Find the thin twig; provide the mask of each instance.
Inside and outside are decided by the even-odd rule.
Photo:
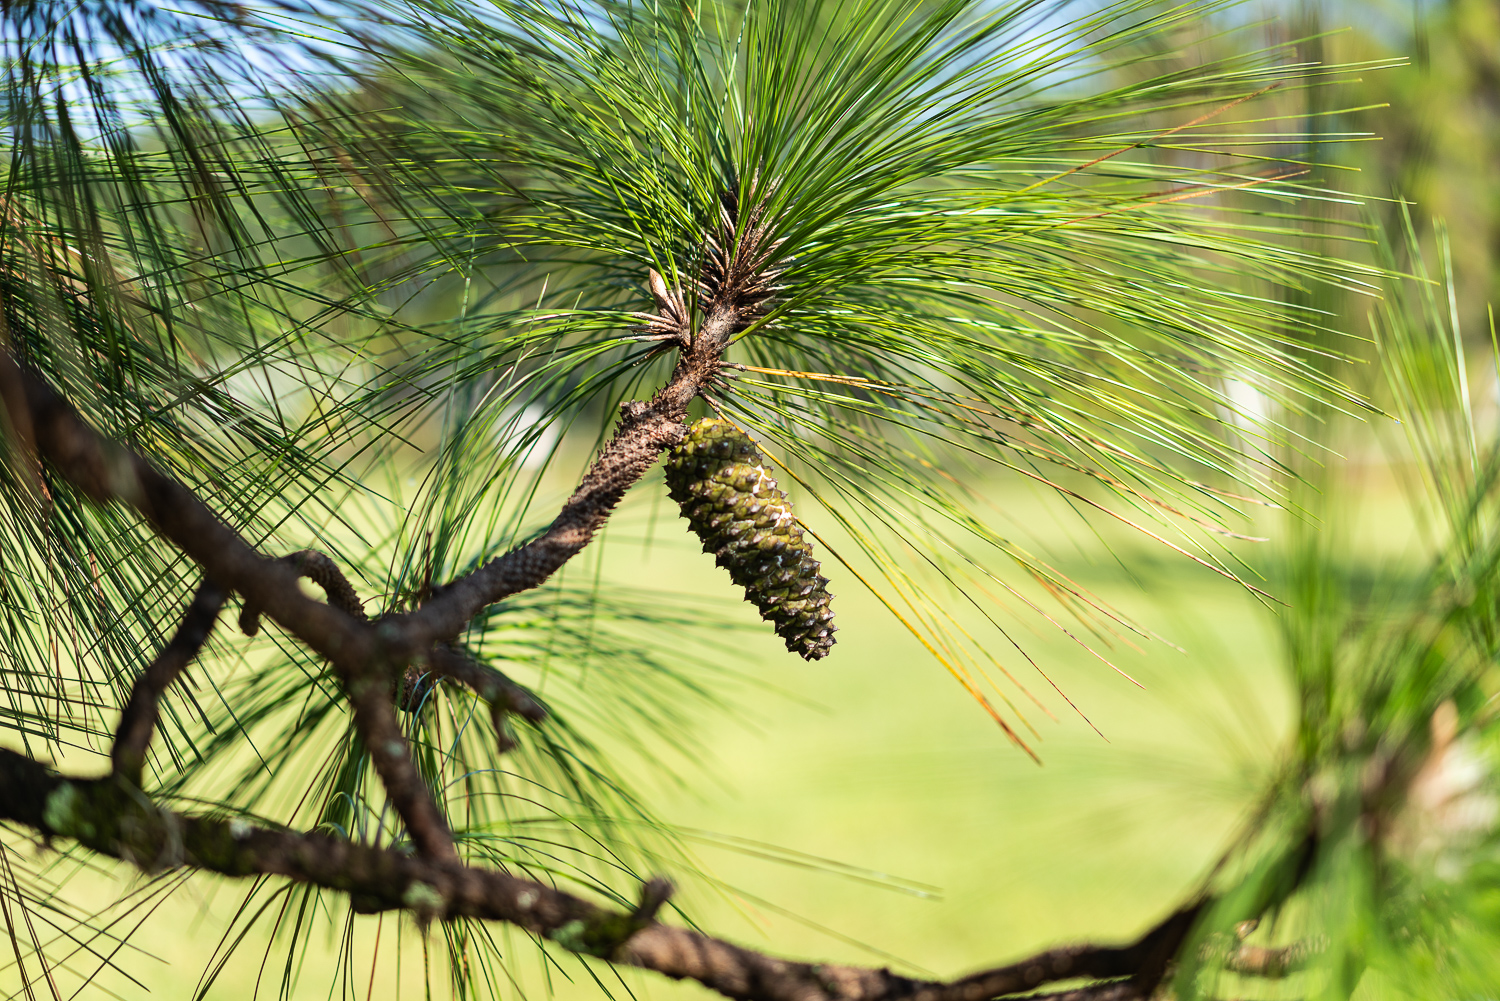
[[[175,634],[152,663],[137,678],[120,720],[111,749],[112,770],[137,785],[141,784],[146,751],[157,726],[162,695],[199,653],[216,623],[227,596],[226,592],[211,580],[205,580],[198,588]]]
[[[542,724],[549,715],[547,708],[529,691],[492,666],[479,660],[463,649],[447,644],[438,644],[433,647],[427,662],[432,674],[454,680],[468,687],[489,705],[493,724],[501,752],[514,748],[514,741],[508,734],[505,721],[508,714],[514,713],[534,724]]]
[[[306,549],[281,557],[280,561],[290,566],[296,571],[297,577],[310,579],[323,590],[329,604],[343,611],[358,621],[367,621],[368,617],[356,591],[338,566],[329,556],[316,550]],[[259,632],[261,609],[254,601],[246,600],[241,611],[239,627],[246,636],[254,636]]]

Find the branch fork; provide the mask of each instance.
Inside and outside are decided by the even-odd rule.
[[[428,656],[427,663],[431,676],[450,679],[466,686],[488,704],[498,744],[502,752],[514,748],[515,742],[508,732],[507,717],[513,713],[534,725],[541,725],[549,716],[548,710],[531,692],[488,664],[484,663],[463,647],[449,644],[435,644]]]

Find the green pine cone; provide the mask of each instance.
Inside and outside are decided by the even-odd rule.
[[[704,551],[714,553],[718,564],[725,568],[784,640],[788,649],[811,661],[825,657],[835,641],[827,579],[819,575],[820,566],[795,519],[790,503],[767,468],[754,441],[725,420],[703,419],[692,426],[680,445],[670,452],[664,466],[669,492],[703,543]]]

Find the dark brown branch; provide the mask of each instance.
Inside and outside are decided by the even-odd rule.
[[[637,906],[632,915],[633,919],[643,927],[654,923],[656,915],[671,897],[675,889],[669,880],[657,877],[649,880],[642,885]]]
[[[186,816],[157,807],[133,786],[115,777],[77,780],[56,775],[28,757],[0,748],[0,817],[29,825],[46,835],[71,837],[95,851],[131,862],[149,871],[186,866],[234,876],[278,875],[350,894],[354,907],[359,911],[410,910],[426,918],[466,916],[502,920],[542,933],[562,928],[575,919],[593,919],[606,911],[546,886],[499,873],[466,867],[454,860],[422,858],[388,848],[376,848],[321,834],[273,830],[232,819]]]
[[[113,771],[137,785],[141,783],[146,751],[158,723],[161,697],[201,650],[217,620],[227,595],[217,584],[208,579],[199,587],[175,634],[153,662],[137,678],[120,720],[111,749]]]
[[[487,702],[501,705],[505,711],[516,713],[531,722],[539,724],[545,721],[548,715],[546,707],[529,691],[492,666],[479,661],[466,651],[443,644],[434,647],[428,661],[434,673],[461,683]]]
[[[429,655],[427,663],[433,675],[449,678],[468,687],[489,705],[492,720],[501,752],[514,748],[514,742],[507,732],[506,718],[511,712],[535,724],[540,724],[548,718],[548,710],[533,694],[495,668],[478,660],[463,649],[446,644],[436,644]]]
[[[187,488],[154,468],[146,459],[102,437],[39,376],[21,367],[21,381],[38,451],[64,478],[97,502],[119,501],[132,506],[161,535],[203,568],[207,577],[236,592],[332,663],[354,704],[356,721],[372,752],[372,761],[419,851],[436,858],[454,858],[451,835],[435,801],[413,764],[389,703],[391,683],[408,658],[400,655],[399,630],[386,624],[373,625],[356,620],[347,611],[305,596],[297,585],[298,573],[292,565],[256,552]]]
[[[292,567],[299,578],[311,579],[323,590],[329,603],[359,621],[367,621],[368,617],[355,590],[336,563],[327,555],[315,550],[307,549],[281,557],[280,561]],[[241,631],[247,636],[254,636],[259,632],[261,611],[258,605],[247,599],[242,607],[239,623]]]
[[[84,421],[69,403],[33,372],[21,368],[21,382],[38,450],[63,478],[92,499],[102,503],[120,501],[136,509],[152,528],[205,570],[206,576],[255,603],[289,632],[335,663],[376,654],[374,637],[342,611],[304,595],[297,585],[297,574],[291,566],[256,552],[187,488],[154,468],[143,458],[104,438]]]
[[[268,829],[236,819],[181,815],[156,806],[134,786],[116,776],[82,780],[63,778],[24,755],[0,748],[0,817],[30,826],[49,837],[71,837],[94,850],[152,871],[187,866],[237,877],[274,875],[348,894],[356,911],[408,911],[425,920],[463,917],[510,922],[579,953],[652,970],[675,979],[692,979],[738,1001],[986,1001],[1064,979],[1131,977],[1128,982],[1095,984],[1056,996],[1077,1001],[1138,1001],[1149,996],[1157,981],[1140,977],[1165,947],[1179,948],[1202,906],[1198,904],[1175,913],[1132,945],[1121,947],[1084,946],[1053,950],[1023,961],[947,983],[906,978],[887,970],[781,960],[688,929],[660,924],[653,917],[671,891],[665,880],[643,885],[639,906],[629,912],[610,910],[539,883],[445,859],[424,858],[324,835]]]
[[[628,489],[655,464],[661,451],[680,440],[689,404],[717,375],[723,350],[737,323],[739,312],[732,306],[711,314],[689,348],[683,351],[671,380],[649,401],[624,404],[618,428],[551,525],[539,537],[440,589],[433,597],[414,612],[391,618],[414,648],[429,649],[433,644],[452,641],[483,608],[512,595],[539,586],[590,542]]]
[[[392,802],[397,805],[413,843],[422,855],[439,860],[457,862],[457,855],[451,831],[431,792],[416,769],[396,715],[389,682],[360,677],[347,685],[356,725],[365,740],[371,760]]]
[[[1048,982],[1079,978],[1132,977],[1127,997],[1147,997],[1154,990],[1166,965],[1157,961],[1162,952],[1176,954],[1203,905],[1196,904],[1177,912],[1129,947],[1082,946],[1052,950],[1020,962],[945,983],[908,980],[886,970],[798,963],[777,959],[684,929],[653,924],[629,940],[620,959],[680,979],[694,979],[726,996],[744,1001],[834,998],[873,1001],[898,998],[907,1001],[982,1001],[1031,990]]]

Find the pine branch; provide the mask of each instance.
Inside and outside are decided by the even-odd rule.
[[[624,403],[618,428],[552,524],[541,536],[448,585],[400,622],[410,639],[425,648],[451,640],[485,607],[518,592],[537,587],[589,543],[628,488],[654,464],[660,451],[680,441],[689,405],[719,380],[724,351],[732,337],[761,315],[779,272],[776,254],[781,242],[771,239],[762,202],[746,211],[743,230],[739,232],[740,208],[733,195],[724,194],[717,233],[706,240],[709,252],[698,284],[704,321],[695,331],[680,290],[671,290],[655,270],[648,271],[648,287],[662,315],[648,317],[653,334],[679,344],[681,351],[671,378],[649,401]]]
[[[703,326],[693,332],[687,312],[679,312],[681,353],[672,376],[650,401],[625,404],[617,429],[551,526],[539,537],[443,588],[416,611],[368,623],[356,593],[330,558],[310,550],[276,560],[256,551],[183,485],[158,471],[143,457],[101,436],[38,374],[20,365],[7,347],[0,344],[0,390],[13,427],[31,430],[14,436],[15,446],[50,462],[72,484],[98,503],[120,501],[136,509],[162,537],[176,545],[214,581],[244,597],[241,629],[253,636],[263,613],[332,663],[350,700],[355,722],[385,789],[419,851],[428,858],[457,861],[451,830],[416,767],[394,711],[397,687],[410,703],[407,673],[414,662],[446,659],[437,648],[453,640],[489,604],[541,584],[589,543],[626,492],[654,463],[661,450],[680,440],[689,405],[716,381],[727,342],[760,308],[768,294],[763,273],[775,247],[764,247],[765,229],[755,212],[733,259],[705,272]],[[330,599],[325,605],[302,594],[295,581],[304,575],[317,581]],[[506,741],[500,689],[479,677],[498,697],[490,700],[501,744]],[[734,213],[725,205],[726,233],[733,234]]]
[[[242,594],[250,627],[262,613],[331,662],[349,696],[358,729],[418,854],[312,833],[268,829],[239,820],[177,814],[149,800],[127,767],[99,780],[59,776],[31,758],[0,748],[0,816],[151,870],[186,866],[233,876],[280,876],[348,894],[359,912],[405,910],[424,920],[464,917],[508,921],[576,952],[695,981],[738,1001],[987,1001],[1069,978],[1107,981],[1059,996],[1120,1001],[1151,996],[1204,906],[1192,903],[1129,946],[1062,948],[948,983],[911,980],[888,970],[786,961],[653,919],[669,891],[661,880],[649,882],[634,912],[611,911],[542,884],[462,864],[435,800],[417,772],[396,719],[392,686],[417,661],[469,685],[490,703],[503,737],[504,710],[540,720],[546,712],[525,690],[447,645],[486,605],[540,584],[589,543],[625,492],[682,433],[689,404],[717,379],[724,347],[764,303],[771,250],[757,246],[765,232],[753,217],[744,243],[732,257],[719,252],[705,273],[705,323],[696,331],[682,331],[680,359],[670,380],[648,402],[625,404],[618,427],[554,522],[541,536],[442,589],[414,612],[366,621],[356,595],[331,560],[311,551],[276,559],[257,552],[185,487],[90,427],[42,378],[0,353],[14,378],[0,384],[8,408],[30,419],[37,454],[91,499],[129,504],[160,534],[201,566],[208,581],[172,644],[142,678],[139,707],[128,711],[120,753],[129,765],[143,754],[157,697],[198,649],[228,590]],[[318,580],[331,600],[316,602],[296,587],[300,575]]]
[[[671,378],[649,401],[624,403],[618,428],[552,524],[538,538],[490,562],[466,576],[438,589],[435,595],[414,612],[387,620],[402,633],[409,648],[425,648],[454,639],[484,607],[517,593],[539,586],[590,542],[624,494],[656,461],[660,451],[680,441],[689,404],[718,378],[724,348],[741,323],[745,312],[738,302],[717,303],[681,355]]]
[[[446,859],[415,857],[393,848],[378,848],[323,834],[270,829],[239,820],[186,815],[159,808],[123,778],[73,779],[62,777],[24,755],[0,748],[0,818],[27,825],[48,837],[71,837],[95,851],[133,863],[149,871],[185,866],[237,877],[272,875],[347,893],[355,910],[365,913],[405,910],[424,920],[465,917],[509,922],[576,952],[651,970],[675,979],[692,979],[736,1001],[986,1001],[1064,979],[1132,977],[1131,981],[1098,985],[1058,996],[1118,1001],[1148,997],[1160,979],[1155,960],[1179,948],[1203,906],[1198,903],[1175,913],[1136,942],[1126,947],[1082,946],[1056,950],[948,983],[908,979],[883,969],[795,962],[772,957],[684,928],[663,925],[652,918],[670,890],[661,880],[646,883],[639,907],[629,912],[610,910],[542,884]]]
[[[507,732],[505,718],[513,712],[534,724],[540,724],[548,718],[548,710],[529,690],[515,682],[497,669],[480,661],[463,649],[444,644],[436,644],[426,663],[433,675],[449,678],[468,687],[490,706],[492,722],[501,751],[513,749],[514,742]],[[413,669],[408,667],[408,676]]]
[[[412,761],[391,704],[390,687],[403,663],[383,627],[359,621],[343,609],[308,598],[297,586],[298,571],[286,562],[259,554],[183,485],[160,472],[142,457],[102,437],[36,373],[16,365],[38,452],[71,484],[98,502],[120,501],[136,509],[161,536],[178,547],[220,586],[239,593],[297,638],[331,662],[351,699],[356,724],[371,751],[371,759],[394,805],[421,853],[435,858],[456,859],[448,826]]]
[[[982,1001],[1033,990],[1043,984],[1075,978],[1132,978],[1128,983],[1103,985],[1104,994],[1067,994],[1063,997],[1148,998],[1160,981],[1168,959],[1175,955],[1206,904],[1199,902],[1180,909],[1133,944],[1122,947],[1079,946],[1045,952],[1016,963],[977,973],[949,983],[911,980],[881,969],[798,963],[774,958],[684,929],[653,925],[632,937],[621,952],[620,960],[680,979],[694,979],[728,997],[749,1001],[788,1001],[795,998],[876,1001]]]
[[[335,562],[325,554],[309,549],[281,557],[281,561],[293,567],[299,578],[311,579],[321,587],[331,605],[340,609],[359,621],[367,621],[368,617],[356,592]],[[248,601],[243,605],[238,626],[246,636],[254,636],[259,632],[260,607]]]

